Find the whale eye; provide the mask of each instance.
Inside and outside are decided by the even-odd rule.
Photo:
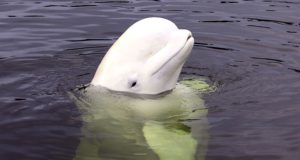
[[[129,88],[133,88],[133,87],[137,86],[137,81],[136,80],[132,80],[128,82],[128,86]]]
[[[131,88],[135,86],[136,86],[137,82],[135,81],[133,81],[130,86]]]

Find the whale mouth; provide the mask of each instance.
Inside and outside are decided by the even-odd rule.
[[[190,44],[194,42],[191,42],[195,40],[194,39],[190,31],[189,33],[184,44],[184,45],[175,52],[174,53],[174,54],[167,59],[165,61],[156,71],[152,73],[152,76],[156,74],[168,65],[168,63],[169,63],[176,57],[180,54],[185,54],[187,53],[183,52],[184,53],[180,52]],[[184,62],[187,57],[187,56],[181,60],[181,63],[178,64],[182,64],[183,61]]]
[[[188,38],[187,36],[187,42],[190,38],[194,38],[192,36],[192,34],[189,34]]]

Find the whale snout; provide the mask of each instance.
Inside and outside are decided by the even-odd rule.
[[[180,45],[181,47],[179,50],[177,54],[181,54],[182,55],[177,57],[182,61],[185,61],[188,56],[189,55],[194,44],[194,38],[191,32],[191,31],[184,29],[179,29],[178,31],[181,36],[179,37],[178,36],[176,42],[181,41],[181,45],[180,44],[176,44],[176,45]],[[180,38],[180,40],[178,39]]]
[[[181,32],[182,36],[181,38],[186,40],[185,41],[185,42],[181,49],[184,49],[186,47],[192,47],[194,43],[194,38],[191,31],[184,29],[179,29],[178,33],[179,32]],[[186,52],[189,53],[189,51]]]
[[[187,42],[190,38],[194,38],[193,37],[192,33],[188,30],[183,29],[187,32]]]
[[[177,31],[175,32],[180,32],[183,36],[184,38],[185,36],[186,41],[187,41],[192,38],[193,38],[192,32],[186,29],[180,29]]]
[[[191,32],[189,31],[188,30],[189,33],[187,38],[187,42],[193,42],[194,44],[194,38]]]

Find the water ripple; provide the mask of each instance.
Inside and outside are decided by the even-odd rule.
[[[196,41],[193,51],[183,69],[181,78],[196,76],[205,76],[218,86],[218,91],[203,96],[209,108],[208,118],[211,125],[210,134],[211,139],[208,145],[207,159],[298,159],[300,150],[299,123],[300,70],[299,9],[300,2],[289,0],[220,0],[216,1],[186,0],[122,0],[48,1],[26,1],[13,0],[0,2],[0,29],[1,33],[0,44],[0,129],[0,157],[7,159],[73,159],[80,137],[80,113],[75,106],[66,96],[66,92],[78,85],[89,83],[101,59],[115,40],[125,31],[128,26],[139,19],[151,16],[160,16],[174,21],[179,27],[191,30]]]

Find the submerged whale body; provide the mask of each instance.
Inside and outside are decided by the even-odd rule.
[[[207,124],[206,117],[207,111],[201,98],[201,94],[192,85],[188,86],[176,83],[184,63],[191,51],[194,43],[194,40],[190,31],[183,29],[178,29],[174,23],[166,19],[153,17],[140,20],[127,29],[124,33],[113,45],[106,54],[99,66],[89,86],[78,89],[69,94],[81,111],[83,123],[82,130],[82,136],[74,160],[93,159],[98,159],[159,160],[186,160],[203,159],[205,155],[207,136]],[[205,82],[201,80],[193,80],[198,81]]]
[[[182,84],[177,84],[175,89],[168,94],[156,97],[146,99],[139,97],[125,95],[121,93],[112,92],[106,89],[90,86],[84,89],[78,90],[71,95],[82,113],[83,126],[82,127],[82,137],[78,146],[74,160],[84,160],[88,157],[99,160],[104,159],[139,160],[180,160],[184,159],[187,160],[204,159],[208,135],[207,132],[207,119],[206,121],[207,110],[202,99],[197,91]]]

